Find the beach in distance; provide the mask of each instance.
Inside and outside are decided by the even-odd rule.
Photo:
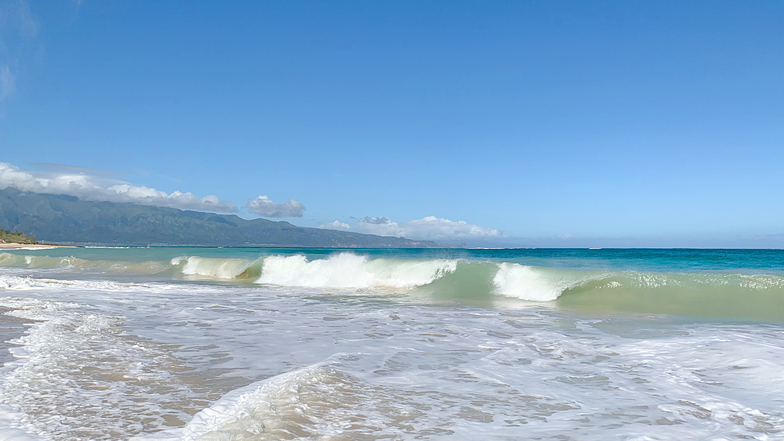
[[[37,243],[33,244],[17,243],[0,243],[0,250],[38,250],[58,248],[77,248],[74,246],[66,246],[51,244],[41,244]]]
[[[779,343],[784,315],[784,250],[544,249],[386,249],[152,248],[63,248],[0,251],[0,307],[4,313],[5,363],[0,379],[0,439],[124,439],[147,440],[287,439],[294,438],[355,440],[378,439],[508,439],[522,436],[533,439],[773,439],[784,434],[784,350]]]

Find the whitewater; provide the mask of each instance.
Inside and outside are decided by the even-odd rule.
[[[669,440],[784,439],[784,250],[388,250],[160,248],[14,250],[0,256],[0,440],[281,440],[474,439]]]

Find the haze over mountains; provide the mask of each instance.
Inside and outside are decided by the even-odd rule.
[[[36,237],[39,241],[56,243],[146,246],[152,245],[237,246],[265,246],[342,247],[439,247],[437,243],[430,241],[417,241],[396,237],[391,237],[295,226],[285,221],[272,221],[265,219],[246,220],[234,215],[227,215],[124,203],[98,202],[84,201],[72,196],[29,193],[10,187],[0,191],[0,228],[19,231]]]

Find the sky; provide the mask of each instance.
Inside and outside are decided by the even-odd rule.
[[[284,220],[300,225],[489,246],[549,246],[784,247],[784,1],[549,1],[284,1],[210,2],[83,0],[0,0],[0,189],[12,185],[31,191],[72,194],[84,199],[139,203]]]

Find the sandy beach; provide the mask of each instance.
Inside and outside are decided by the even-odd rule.
[[[53,244],[33,244],[11,243],[0,243],[0,250],[23,250],[27,249],[32,250],[44,249],[61,248],[77,248],[72,246],[64,246]]]

